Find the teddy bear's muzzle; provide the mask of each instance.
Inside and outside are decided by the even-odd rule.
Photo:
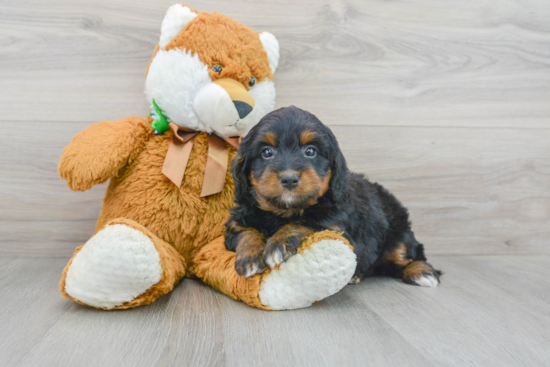
[[[248,125],[241,122],[252,113],[256,105],[254,98],[249,94],[244,85],[234,79],[224,78],[213,81],[203,86],[198,92],[193,102],[193,106],[199,118],[219,134],[225,136],[233,136],[242,134]]]

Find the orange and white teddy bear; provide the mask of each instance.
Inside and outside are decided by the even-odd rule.
[[[200,12],[177,3],[169,8],[162,23],[160,40],[148,67],[145,91],[153,113],[146,118],[130,117],[118,121],[93,124],[76,136],[63,152],[58,167],[59,174],[73,191],[83,191],[110,179],[94,236],[77,249],[64,270],[60,285],[63,296],[81,304],[107,310],[128,308],[148,304],[170,291],[184,277],[196,277],[227,295],[255,307],[268,310],[292,309],[306,307],[337,292],[349,282],[356,267],[355,255],[348,241],[339,234],[327,231],[316,233],[305,240],[297,254],[261,274],[245,277],[238,275],[235,269],[235,253],[226,250],[224,243],[225,223],[234,204],[234,181],[226,165],[235,157],[239,137],[243,136],[266,114],[275,107],[275,91],[273,76],[280,58],[277,39],[268,32],[257,33],[223,14]]]

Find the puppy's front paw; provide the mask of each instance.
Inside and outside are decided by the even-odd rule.
[[[238,274],[245,277],[251,277],[262,272],[267,269],[267,267],[262,257],[256,256],[246,256],[240,257],[238,255],[235,263],[235,267]]]
[[[290,257],[290,254],[285,243],[274,243],[267,246],[264,252],[264,260],[267,265],[271,268],[273,268],[281,263]]]
[[[291,256],[297,253],[297,249],[301,242],[301,238],[294,237],[286,238],[282,241],[277,240],[274,236],[268,240],[266,248],[264,250],[263,255],[265,263],[271,268],[273,268],[278,265],[287,260]]]
[[[299,247],[304,239],[314,231],[300,225],[288,224],[279,229],[275,234],[268,239],[266,246],[263,252],[263,258],[271,269],[285,261],[291,256],[296,254]]]

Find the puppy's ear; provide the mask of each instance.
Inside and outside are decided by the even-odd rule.
[[[329,187],[333,197],[335,201],[339,201],[343,199],[345,195],[346,190],[346,182],[348,174],[349,173],[346,161],[340,149],[336,139],[331,131],[328,135],[331,143],[331,147],[333,152],[332,157],[332,162],[331,169],[332,175]]]
[[[235,199],[238,204],[242,204],[246,202],[250,189],[250,185],[248,177],[248,155],[247,151],[249,150],[244,147],[244,139],[240,146],[237,155],[232,162],[232,174],[234,179],[235,185]]]

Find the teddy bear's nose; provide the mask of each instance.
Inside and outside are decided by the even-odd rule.
[[[253,109],[254,108],[245,102],[239,101],[233,101],[234,104],[236,108],[240,119],[242,119],[249,115],[250,113]]]

